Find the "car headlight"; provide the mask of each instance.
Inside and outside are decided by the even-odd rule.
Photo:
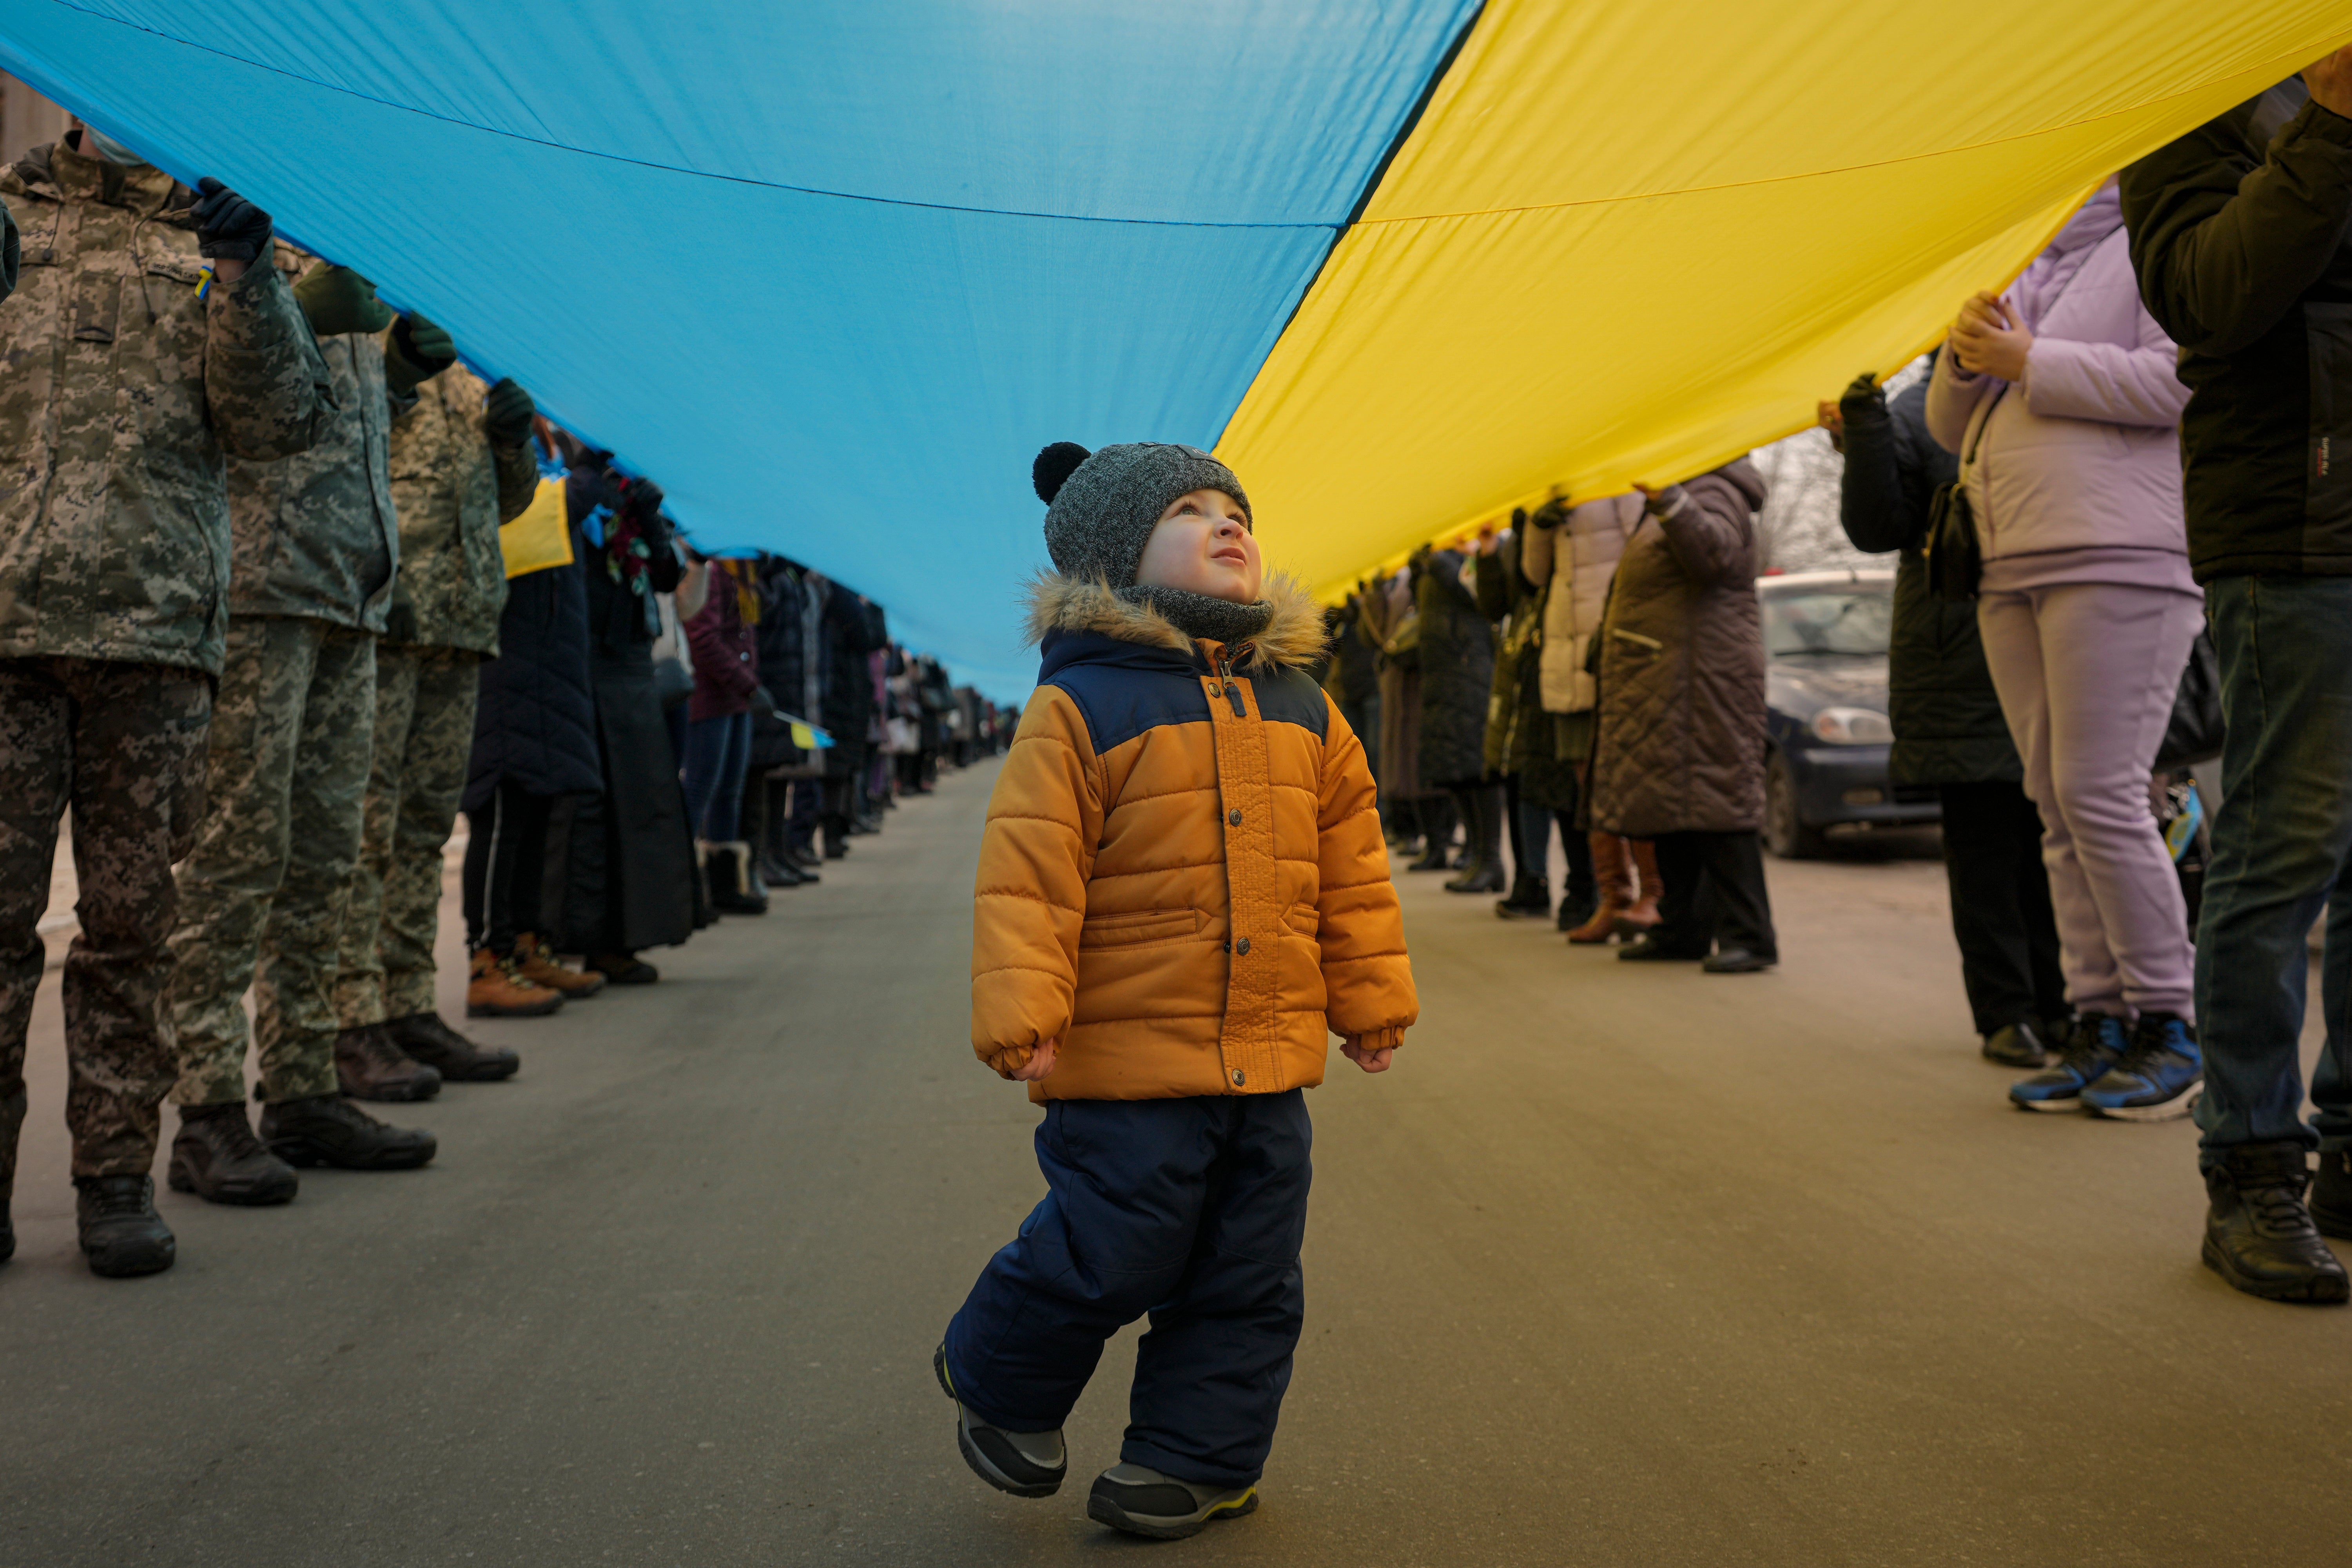
[[[1819,710],[1809,726],[1817,739],[1834,744],[1883,744],[1891,742],[1894,738],[1890,722],[1885,714],[1871,710],[1849,707],[1831,707]]]

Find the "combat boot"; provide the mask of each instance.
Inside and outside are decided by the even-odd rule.
[[[447,1025],[436,1012],[422,1012],[386,1021],[381,1027],[387,1037],[408,1056],[437,1071],[445,1081],[475,1082],[500,1080],[513,1076],[520,1067],[519,1054],[507,1048],[485,1049]]]
[[[517,973],[512,961],[486,947],[475,951],[471,956],[471,971],[467,995],[467,1016],[541,1016],[553,1012],[562,1005],[563,994],[526,979]]]
[[[129,1278],[156,1273],[172,1267],[175,1258],[175,1237],[154,1209],[152,1179],[145,1174],[75,1177],[79,1243],[92,1273],[107,1278]]]
[[[575,971],[561,963],[534,933],[519,934],[513,955],[514,972],[525,980],[561,994],[567,1002],[594,996],[605,987],[605,977],[600,973]]]
[[[272,1152],[297,1167],[324,1164],[348,1170],[382,1171],[418,1168],[432,1161],[438,1142],[430,1132],[394,1128],[379,1121],[340,1095],[324,1095],[265,1105],[260,1131]]]
[[[299,1180],[294,1170],[263,1145],[251,1131],[243,1103],[183,1107],[167,1168],[167,1183],[173,1191],[193,1194],[210,1203],[251,1206],[284,1204],[296,1197]]]
[[[341,1030],[334,1044],[334,1058],[341,1093],[352,1098],[382,1101],[410,1102],[430,1099],[437,1093],[444,1079],[436,1068],[409,1058],[378,1024]]]
[[[2202,1247],[2202,1261],[2239,1290],[2273,1300],[2340,1305],[2352,1298],[2352,1282],[2316,1229],[2305,1200],[2309,1176],[2303,1147],[2295,1142],[2284,1141],[2229,1146],[2204,1173],[2210,1203]]]

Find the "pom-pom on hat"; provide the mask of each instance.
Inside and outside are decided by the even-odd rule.
[[[1211,455],[1189,446],[1157,443],[1114,444],[1091,453],[1075,443],[1056,442],[1042,450],[1033,463],[1033,482],[1040,498],[1049,504],[1044,526],[1049,553],[1057,570],[1070,577],[1103,579],[1114,591],[1133,587],[1141,554],[1161,512],[1180,497],[1198,489],[1214,489],[1231,495],[1250,517],[1249,500],[1233,472]]]

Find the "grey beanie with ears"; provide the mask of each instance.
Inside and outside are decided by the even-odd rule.
[[[1189,446],[1157,443],[1115,444],[1092,452],[1074,443],[1059,442],[1043,449],[1033,463],[1033,484],[1049,508],[1044,525],[1048,552],[1057,570],[1071,577],[1100,579],[1114,590],[1132,589],[1144,548],[1162,512],[1178,499],[1196,489],[1215,489],[1232,496],[1250,516],[1249,500],[1233,472],[1208,453]]]

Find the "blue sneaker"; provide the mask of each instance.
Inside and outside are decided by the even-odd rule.
[[[2142,1015],[2133,1034],[2129,1051],[2101,1078],[2082,1090],[2082,1101],[2094,1115],[2137,1121],[2172,1120],[2189,1114],[2202,1089],[2201,1053],[2194,1028],[2172,1014]]]
[[[2109,1015],[2087,1013],[2081,1015],[2073,1036],[2053,1063],[2042,1071],[2011,1085],[2008,1095],[2019,1109],[2047,1112],[2071,1112],[2082,1108],[2082,1096],[2086,1086],[2104,1078],[2130,1049],[2131,1042],[2124,1019]]]

